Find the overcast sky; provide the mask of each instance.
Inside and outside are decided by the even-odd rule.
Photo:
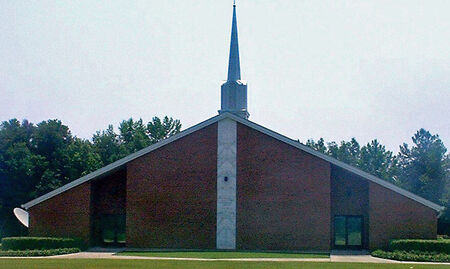
[[[446,146],[450,146],[450,1],[311,1],[289,0],[238,0],[238,20],[242,78],[248,81],[250,120],[294,139],[305,141],[309,138],[331,140],[348,140],[353,137],[363,144],[376,137],[391,150],[397,151],[399,143],[410,142],[410,138],[421,126],[440,135]],[[154,116],[168,115],[181,120],[184,129],[216,115],[220,105],[220,83],[226,78],[233,0],[95,1],[18,1],[0,0],[0,120],[27,119],[35,123],[52,118],[61,119],[77,137],[90,138],[94,132],[131,117],[149,121]]]

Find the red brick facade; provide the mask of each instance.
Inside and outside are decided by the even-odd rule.
[[[128,163],[127,172],[127,247],[184,248],[210,249],[215,248],[216,209],[217,147],[217,124],[213,124]]]
[[[363,217],[363,248],[384,248],[391,238],[436,238],[437,224],[436,211],[415,201],[332,164],[324,160],[245,125],[237,122],[237,178],[236,245],[237,249],[312,250],[330,250],[333,246],[333,218],[337,215],[354,215]],[[45,236],[79,237],[93,244],[98,241],[100,230],[94,229],[97,216],[104,214],[126,214],[126,243],[128,247],[214,249],[216,245],[217,181],[217,122],[148,153],[128,163],[110,175],[80,185],[29,208],[30,218],[30,236]]]
[[[29,209],[30,222],[29,231],[30,236],[43,236],[66,237],[75,237],[84,239],[87,244],[90,239],[90,210],[91,188],[89,181],[62,193],[34,206]]]
[[[369,231],[370,235],[370,248],[374,249],[387,246],[389,239],[411,238],[436,239],[437,227],[437,212],[432,209],[406,197],[374,183],[369,183],[369,203],[370,225]]]
[[[237,134],[238,139],[237,148],[237,247],[241,249],[303,249],[330,250],[330,164],[327,162],[262,133],[238,123]]]

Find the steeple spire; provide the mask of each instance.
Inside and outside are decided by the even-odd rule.
[[[237,26],[236,9],[236,5],[234,0],[233,9],[232,30],[231,34],[230,51],[229,57],[228,76],[228,81],[234,81],[239,80],[241,79],[240,74],[240,61],[239,56],[238,35]]]
[[[226,112],[230,112],[246,119],[250,116],[247,110],[247,85],[245,81],[241,80],[240,66],[237,25],[236,4],[234,0],[233,7],[232,27],[230,47],[228,71],[228,76],[227,81],[222,84],[221,89],[221,110],[219,110],[219,114]]]

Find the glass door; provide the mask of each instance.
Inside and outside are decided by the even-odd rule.
[[[100,220],[101,226],[101,241],[102,245],[120,245],[125,244],[126,240],[125,235],[125,215],[103,215]]]
[[[335,216],[334,221],[334,247],[337,248],[349,249],[354,248],[362,248],[362,235],[363,221],[362,216]]]

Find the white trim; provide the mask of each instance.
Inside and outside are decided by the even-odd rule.
[[[112,163],[89,174],[62,186],[59,188],[28,202],[22,205],[23,208],[28,209],[33,206],[51,198],[57,195],[75,187],[79,185],[95,178],[109,174],[121,168],[129,162],[150,152],[170,143],[188,135],[192,133],[216,122],[221,119],[225,118],[227,115],[219,115],[202,122],[166,139],[152,145],[125,157]]]
[[[175,135],[121,159],[104,167],[48,193],[22,205],[23,208],[27,209],[72,188],[97,177],[106,175],[122,167],[127,163],[139,157],[170,143],[225,118],[230,118],[238,122],[263,133],[297,148],[351,172],[389,189],[420,203],[437,211],[441,211],[445,208],[390,183],[352,166],[337,160],[329,156],[319,152],[305,145],[248,120],[237,116],[228,112],[225,112],[217,116],[211,118],[185,130]]]

